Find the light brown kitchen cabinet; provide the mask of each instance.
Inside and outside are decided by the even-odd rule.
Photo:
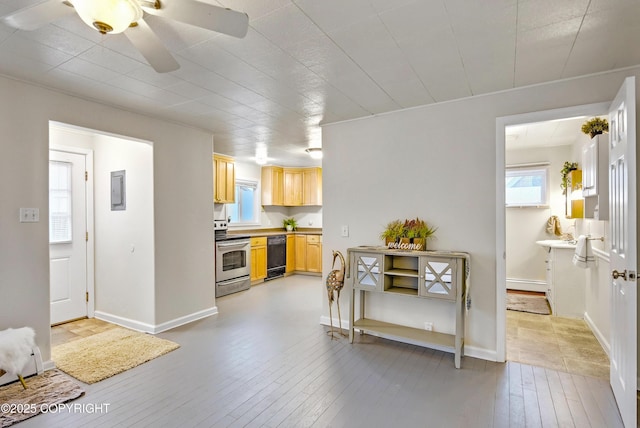
[[[284,206],[301,206],[303,203],[303,173],[301,169],[288,168],[284,168],[283,174],[284,178]]]
[[[322,273],[322,241],[320,235],[315,235],[295,234],[295,271],[306,272],[311,272]]]
[[[306,254],[307,247],[306,240],[307,236],[302,234],[295,234],[295,261],[294,265],[296,271],[307,271]]]
[[[262,167],[261,177],[262,197],[262,206],[322,206],[322,169],[318,167],[302,168],[286,168],[275,166]]]
[[[322,243],[320,235],[306,235],[306,271],[311,272],[322,272]]]
[[[313,167],[315,168],[307,168],[303,169],[303,205],[322,205],[322,172],[321,168]]]
[[[288,235],[286,242],[286,264],[285,273],[289,273],[295,270],[295,259],[296,261],[295,254],[296,256],[295,249],[295,235]]]
[[[235,166],[234,159],[230,157],[214,154],[213,157],[214,181],[214,203],[235,203]]]
[[[267,274],[267,237],[253,237],[250,239],[251,247],[251,271],[250,278],[252,282],[266,278]]]
[[[282,167],[274,166],[269,166],[265,167],[262,167],[261,174],[261,204],[263,205],[283,206],[284,202],[284,172]]]

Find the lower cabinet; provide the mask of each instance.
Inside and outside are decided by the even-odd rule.
[[[383,247],[379,249],[361,247],[348,249],[352,290],[350,304],[350,340],[353,344],[354,333],[356,329],[363,333],[368,331],[390,339],[415,343],[428,347],[454,353],[455,368],[459,368],[464,351],[464,334],[466,291],[468,272],[469,255],[463,252],[390,250]],[[448,334],[416,328],[369,318],[365,314],[365,300],[370,292],[381,296],[398,295],[410,298],[440,300],[443,305],[454,305],[455,319],[455,334]],[[359,296],[359,320],[355,318],[356,307],[354,302]],[[429,319],[429,314],[425,313],[422,319]],[[403,318],[407,315],[399,313],[398,318]]]
[[[322,244],[320,235],[306,235],[306,260],[307,264],[306,269],[309,272],[322,272]]]
[[[295,237],[295,258],[294,271],[307,271],[307,263],[306,248],[307,250],[306,241],[306,235],[296,234]]]
[[[569,248],[562,248],[544,247],[547,251],[546,260],[546,273],[547,289],[546,296],[550,306],[552,314],[557,316],[573,318],[584,318],[585,306],[585,275],[583,270],[573,265],[572,260],[576,250]]]
[[[321,235],[315,235],[295,234],[295,256],[294,271],[307,272],[322,273],[322,239]]]
[[[286,264],[285,273],[289,273],[295,271],[296,252],[295,239],[295,235],[287,235],[286,248]]]
[[[267,274],[267,237],[252,237],[250,241],[251,243],[251,271],[250,278],[252,282],[266,278]]]

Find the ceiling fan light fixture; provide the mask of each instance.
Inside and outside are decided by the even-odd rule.
[[[104,34],[108,33],[115,34],[121,33],[127,29],[131,24],[141,19],[143,14],[140,5],[134,0],[73,0],[73,5],[81,19],[89,26],[97,29],[100,33]]]
[[[323,155],[322,150],[322,148],[318,147],[310,147],[312,148],[307,148],[305,151],[309,154],[311,158],[316,159],[322,159]]]

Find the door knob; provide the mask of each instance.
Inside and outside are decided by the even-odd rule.
[[[616,271],[618,270],[614,270],[613,269],[612,274],[613,279],[617,279],[620,277],[624,279],[625,280],[627,280],[627,271],[625,270],[621,272]]]

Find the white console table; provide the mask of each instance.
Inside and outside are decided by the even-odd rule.
[[[465,306],[469,268],[469,254],[461,252],[392,250],[385,247],[362,246],[348,249],[350,271],[349,276],[352,289],[350,300],[349,336],[352,344],[356,329],[363,333],[368,331],[389,339],[405,342],[454,353],[455,368],[459,368],[464,351],[464,340]],[[413,298],[435,299],[447,304],[455,304],[455,334],[440,333],[368,318],[365,313],[365,296],[367,292],[383,295],[395,294]],[[355,320],[355,294],[359,292],[359,319]]]

